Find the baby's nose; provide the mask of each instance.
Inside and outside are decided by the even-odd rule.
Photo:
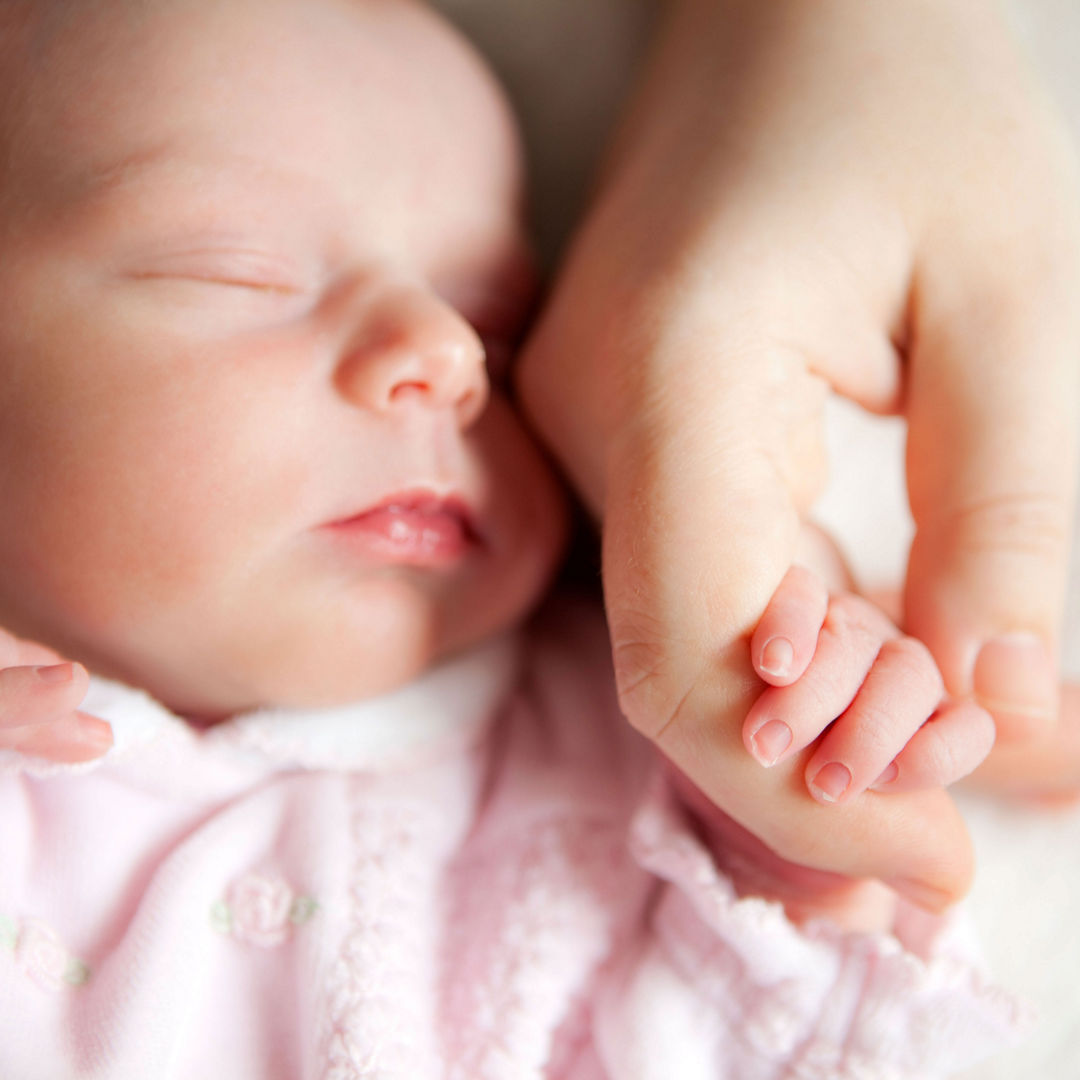
[[[337,390],[356,405],[382,412],[420,405],[429,409],[454,409],[463,428],[480,414],[487,400],[488,384],[484,363],[484,348],[477,334],[465,319],[427,288],[414,285],[394,285],[380,290],[363,308],[357,331],[348,343],[336,372]]]

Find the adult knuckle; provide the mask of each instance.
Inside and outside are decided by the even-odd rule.
[[[1069,514],[1065,499],[1054,493],[1012,491],[994,495],[956,507],[942,523],[942,527],[956,546],[972,554],[1001,554],[1040,559],[1060,559],[1069,542],[1070,529]]]

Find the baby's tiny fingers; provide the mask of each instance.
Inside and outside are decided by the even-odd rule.
[[[0,669],[36,665],[56,665],[62,662],[62,658],[52,649],[37,642],[19,638],[0,628]]]
[[[111,728],[105,721],[75,711],[87,691],[89,676],[79,664],[61,663],[0,669],[0,747],[64,764],[96,759],[108,750],[113,741]]]
[[[828,592],[822,579],[806,568],[796,565],[788,570],[769,602],[751,640],[752,663],[759,677],[773,686],[787,686],[803,674],[813,657],[819,633],[828,609]]]
[[[994,744],[995,725],[990,713],[973,702],[957,702],[944,707],[919,729],[900,753],[873,785],[874,790],[882,792],[897,792],[928,789],[948,786],[974,771],[988,755]]]
[[[820,802],[833,803],[849,800],[875,782],[937,707],[943,694],[942,679],[926,647],[912,638],[898,638],[884,643],[866,678],[851,704],[825,735],[806,767],[805,775],[812,795]]]
[[[20,666],[0,669],[0,730],[44,723],[73,711],[85,695],[88,685],[88,675],[81,665],[70,663],[36,666]]]
[[[113,734],[110,725],[101,719],[82,713],[74,712],[49,722],[21,728],[7,730],[0,734],[0,746],[57,763],[68,764],[94,760],[106,753],[113,744]]]
[[[789,686],[775,686],[765,689],[747,713],[743,727],[743,741],[749,752],[765,767],[776,764],[813,742],[849,706],[877,657],[884,638],[895,636],[897,632],[881,614],[860,598],[847,595],[831,601],[812,661],[802,676]]]

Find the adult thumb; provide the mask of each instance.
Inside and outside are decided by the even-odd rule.
[[[1062,618],[1074,501],[1080,331],[1069,300],[1048,288],[1040,299],[1021,288],[975,290],[927,312],[918,333],[918,348],[912,359],[907,408],[909,427],[907,462],[909,494],[916,526],[905,586],[905,628],[930,646],[952,696],[973,697],[994,715],[1000,742],[1044,733],[1057,717],[1057,650]]]

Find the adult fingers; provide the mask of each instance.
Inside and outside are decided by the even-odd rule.
[[[920,282],[906,411],[909,419],[908,485],[916,526],[905,590],[905,628],[930,646],[952,697],[972,697],[994,715],[1000,740],[1030,736],[1050,726],[1056,713],[1056,652],[1062,611],[1074,493],[1078,394],[1080,390],[1080,324],[1075,313],[1080,278],[1071,253],[1039,264],[1026,281],[1013,276],[963,287],[938,270]]]
[[[1080,794],[1080,685],[1067,683],[1061,687],[1059,721],[1052,730],[1039,737],[1022,742],[996,745],[985,761],[965,783],[966,787],[998,794],[1043,800],[1074,797]]]

